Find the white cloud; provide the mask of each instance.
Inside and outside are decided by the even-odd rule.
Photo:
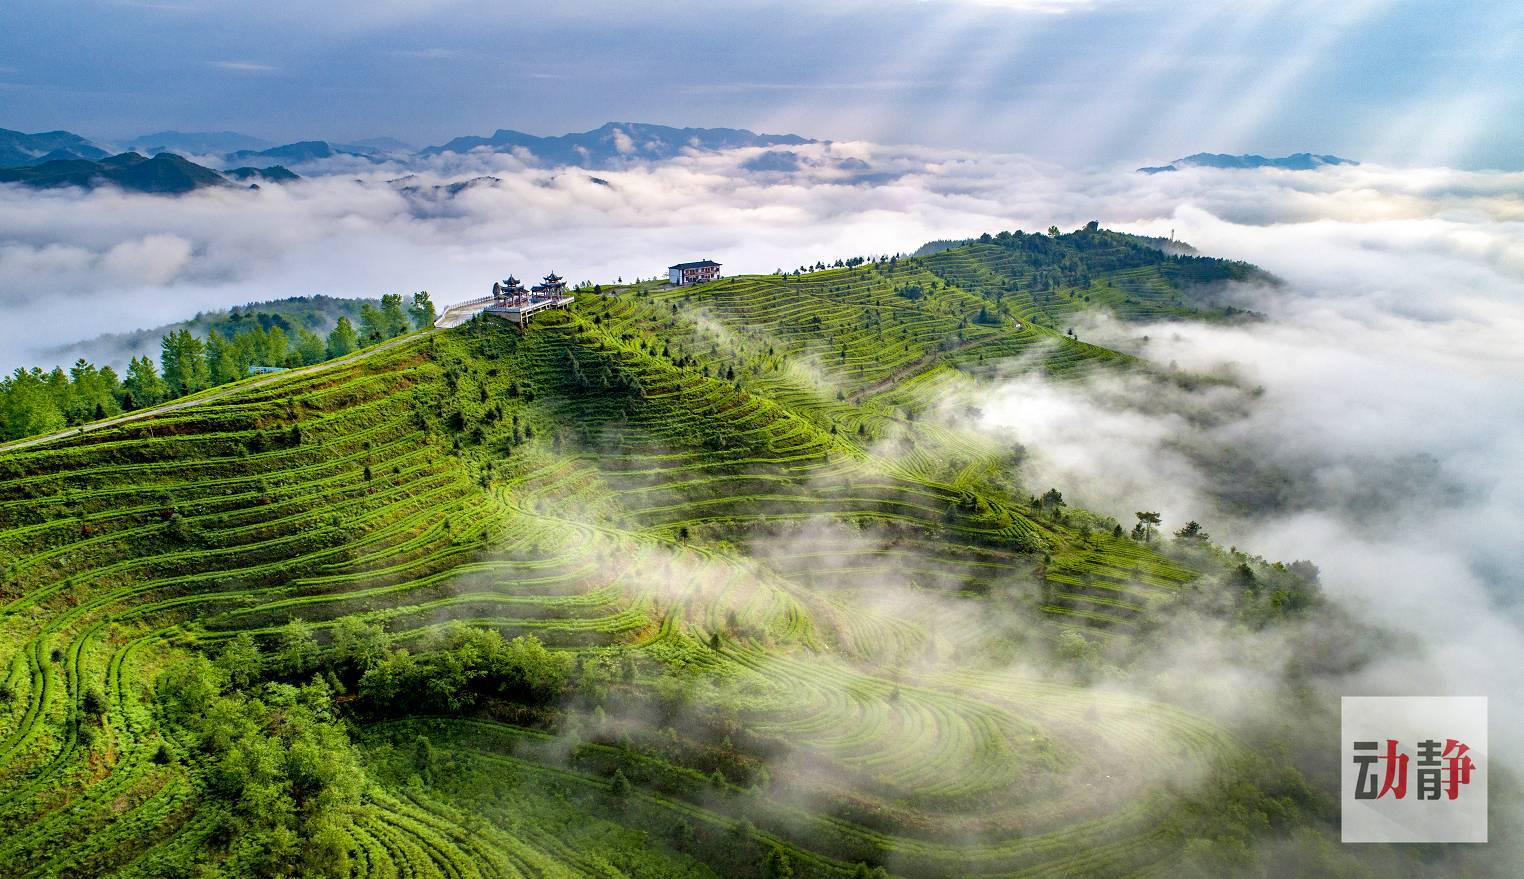
[[[10,254],[0,266],[0,304],[15,315],[31,313],[60,298],[101,302],[42,333],[0,330],[0,351],[15,361],[30,358],[42,346],[133,322],[146,325],[177,314],[185,307],[317,292],[366,296],[397,287],[433,290],[440,299],[465,299],[502,270],[528,274],[551,263],[576,280],[652,274],[675,259],[698,252],[724,261],[730,271],[759,271],[844,256],[911,250],[926,240],[1018,227],[1075,226],[1091,218],[1156,234],[1176,232],[1211,253],[1252,259],[1293,280],[1354,285],[1385,305],[1413,313],[1438,307],[1466,309],[1475,323],[1511,320],[1495,291],[1499,278],[1524,275],[1520,200],[1524,174],[1394,170],[1363,166],[1310,173],[1185,172],[1147,177],[1118,169],[1077,174],[1021,157],[913,148],[893,148],[858,142],[796,147],[807,163],[801,174],[765,181],[736,169],[752,153],[692,155],[671,162],[596,173],[613,185],[592,185],[586,172],[536,170],[512,155],[476,154],[418,170],[421,188],[488,173],[501,181],[451,198],[406,196],[385,182],[409,169],[351,161],[337,174],[255,192],[208,191],[172,199],[100,190],[88,193],[0,188],[0,243]],[[11,269],[21,261],[48,260],[47,248],[80,248],[96,256],[155,232],[178,237],[195,253],[161,291],[126,292],[119,277]],[[875,185],[858,184],[859,174],[835,167],[847,156],[868,162]],[[1367,258],[1383,246],[1400,252],[1407,260]]]
[[[224,70],[239,72],[262,73],[276,72],[279,68],[270,65],[248,61],[236,60],[222,60],[213,62],[212,66]]]
[[[112,247],[99,260],[98,269],[104,277],[113,278],[117,283],[159,286],[171,283],[188,264],[192,254],[192,244],[185,239],[172,234],[152,234],[136,240],[123,242]]]
[[[1047,14],[1059,14],[1091,10],[1105,4],[1106,0],[918,0],[922,2],[937,5],[982,7],[1021,12],[1029,12]]]
[[[1286,288],[1242,291],[1270,320],[1240,327],[1177,322],[1143,327],[1099,321],[1081,329],[1081,336],[1100,342],[1126,335],[1155,363],[1177,362],[1186,371],[1215,372],[1230,364],[1244,388],[1261,387],[1260,397],[1223,389],[1186,395],[1133,379],[1096,379],[1083,383],[1011,382],[984,404],[993,425],[1029,446],[1032,480],[1123,518],[1140,509],[1159,509],[1170,528],[1198,518],[1216,538],[1274,559],[1310,558],[1322,567],[1326,590],[1361,619],[1420,637],[1425,653],[1378,663],[1343,681],[1344,694],[1490,695],[1497,727],[1511,749],[1524,744],[1524,692],[1515,670],[1524,665],[1524,550],[1517,537],[1524,526],[1524,396],[1524,269],[1516,259],[1520,228],[1516,206],[1496,193],[1519,182],[1495,176],[1369,169],[1345,175],[1205,175],[1210,187],[1192,200],[1251,215],[1260,226],[1230,223],[1196,205],[1139,224],[1156,233],[1177,227],[1208,252],[1249,258],[1290,280]],[[1250,498],[1251,511],[1229,502],[1268,475],[1271,492]]]
[[[459,58],[467,54],[458,49],[435,47],[407,50],[399,50],[393,53],[399,57],[421,60],[451,60]]]

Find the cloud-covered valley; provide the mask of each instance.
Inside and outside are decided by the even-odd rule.
[[[207,190],[178,197],[0,188],[0,353],[11,366],[41,362],[47,349],[99,334],[156,325],[208,308],[294,295],[368,296],[426,288],[442,304],[478,296],[504,274],[535,277],[553,269],[574,281],[653,276],[673,262],[709,257],[733,272],[765,272],[844,257],[912,251],[925,241],[1012,229],[1072,228],[1092,218],[1111,228],[1186,240],[1206,254],[1255,262],[1287,283],[1225,292],[1268,319],[1240,325],[1128,325],[1101,318],[1077,328],[1082,338],[1131,350],[1186,373],[1230,377],[1188,392],[1145,382],[1048,383],[1029,376],[981,389],[987,428],[1013,436],[1031,452],[1024,475],[1034,490],[1055,485],[1074,501],[1120,517],[1157,508],[1170,528],[1198,518],[1220,540],[1275,559],[1310,558],[1322,567],[1324,587],[1357,615],[1421,635],[1428,652],[1374,667],[1348,687],[1373,692],[1491,694],[1500,729],[1524,729],[1516,669],[1524,664],[1524,542],[1524,348],[1524,174],[1349,166],[1308,172],[1191,170],[1145,177],[1126,168],[1066,170],[1025,158],[839,142],[791,148],[791,157],[759,160],[762,149],[703,154],[611,171],[544,170],[495,154],[440,159],[428,168],[364,167],[258,190]]]
[[[0,186],[0,305],[13,318],[0,333],[0,354],[10,364],[32,362],[46,348],[105,332],[152,326],[204,308],[295,295],[375,296],[385,291],[427,289],[443,302],[474,297],[502,274],[534,275],[553,269],[574,280],[653,275],[682,259],[711,257],[733,272],[767,271],[853,255],[913,250],[925,241],[1010,228],[1070,227],[1094,218],[1112,227],[1180,236],[1211,254],[1252,259],[1293,280],[1345,278],[1366,288],[1406,277],[1410,269],[1365,257],[1384,246],[1425,256],[1426,275],[1475,288],[1479,271],[1515,277],[1524,270],[1524,247],[1518,235],[1524,175],[1444,171],[1392,171],[1361,166],[1310,173],[1191,172],[1147,177],[1119,168],[1072,172],[1019,157],[849,143],[795,147],[786,161],[759,164],[791,171],[753,172],[766,150],[707,153],[613,171],[529,169],[509,153],[438,157],[427,167],[336,165],[333,174],[258,190],[207,190],[176,198],[132,195],[109,189],[36,191]],[[1445,289],[1392,305],[1418,314],[1438,296],[1460,305],[1462,291]]]

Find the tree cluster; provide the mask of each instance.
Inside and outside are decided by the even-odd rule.
[[[162,336],[159,365],[147,356],[132,358],[123,377],[109,366],[96,366],[81,357],[68,371],[17,368],[13,374],[0,379],[0,440],[40,434],[150,406],[246,377],[254,367],[290,368],[308,365],[351,353],[364,345],[432,326],[437,313],[426,292],[418,292],[405,309],[400,293],[382,296],[382,305],[363,304],[359,330],[343,315],[326,339],[302,328],[289,332],[277,323],[239,322],[237,330],[213,331],[203,340],[185,328]]]
[[[570,655],[548,649],[534,636],[521,636],[508,640],[496,632],[456,624],[439,634],[439,643],[416,655],[400,648],[389,651],[365,671],[359,682],[359,695],[366,708],[377,713],[432,711],[454,713],[468,712],[493,699],[545,705],[568,691],[574,664]]]
[[[217,666],[198,656],[164,670],[155,681],[155,702],[161,717],[180,737],[179,745],[208,767],[208,792],[229,807],[221,812],[210,840],[226,875],[263,877],[342,877],[350,874],[347,838],[343,830],[358,806],[367,783],[359,759],[333,710],[333,692],[320,678],[300,687],[282,683],[265,683],[244,690],[232,684]],[[175,753],[163,744],[153,759],[162,765],[175,762]]]

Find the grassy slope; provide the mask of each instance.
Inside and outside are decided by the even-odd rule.
[[[883,579],[944,590],[964,601],[1029,602],[1055,622],[1117,637],[1194,574],[1140,545],[1033,515],[1006,477],[1006,451],[923,413],[964,375],[950,366],[1013,361],[1059,375],[1138,366],[1120,354],[1067,340],[1054,330],[1076,306],[1066,293],[1032,293],[1021,261],[993,243],[886,266],[725,280],[699,289],[584,297],[574,312],[548,315],[523,336],[490,321],[187,410],[0,458],[0,552],[6,560],[0,628],[10,701],[0,709],[0,856],[12,875],[149,875],[191,862],[217,820],[201,763],[189,756],[162,766],[149,759],[157,742],[177,736],[152,710],[147,683],[164,664],[246,629],[265,636],[293,616],[325,626],[349,613],[383,624],[394,642],[426,649],[428,632],[457,619],[580,652],[621,645],[638,658],[637,690],[684,668],[740,721],[731,749],[774,756],[766,795],[706,780],[711,739],[684,726],[664,748],[641,745],[650,728],[599,736],[570,763],[538,730],[487,721],[414,719],[373,725],[362,733],[377,785],[346,826],[358,875],[699,875],[737,853],[778,844],[809,874],[840,875],[859,859],[922,875],[1124,875],[1169,865],[1181,841],[1163,831],[1169,798],[1151,793],[1135,767],[1211,772],[1240,758],[1239,745],[1211,724],[1168,707],[995,671],[931,671],[915,657],[955,655],[968,634],[858,604]],[[1182,313],[1178,262],[1128,250],[1113,271],[1090,270],[1088,293],[1136,316]],[[451,754],[453,782],[408,784],[396,754],[422,728]],[[83,691],[106,693],[104,733],[86,748],[79,737]],[[605,793],[614,766],[636,781],[636,796],[614,804]],[[662,840],[679,820],[694,826],[693,859]],[[741,816],[757,823],[751,836],[728,843]],[[971,322],[981,307],[1004,316],[997,325]],[[913,302],[895,292],[910,283],[930,292]],[[1074,772],[1106,781],[1071,787]],[[1032,576],[1047,555],[1045,587]]]

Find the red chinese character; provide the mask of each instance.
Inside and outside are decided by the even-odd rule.
[[[1470,784],[1471,773],[1475,765],[1468,753],[1470,747],[1454,739],[1447,739],[1443,753],[1447,765],[1444,770],[1446,778],[1445,792],[1448,799],[1453,800],[1457,798],[1459,786]]]
[[[1395,799],[1402,799],[1406,797],[1407,788],[1409,755],[1397,752],[1398,744],[1397,740],[1390,739],[1386,741],[1386,753],[1379,758],[1386,761],[1383,785],[1377,797],[1378,799],[1391,792]]]

